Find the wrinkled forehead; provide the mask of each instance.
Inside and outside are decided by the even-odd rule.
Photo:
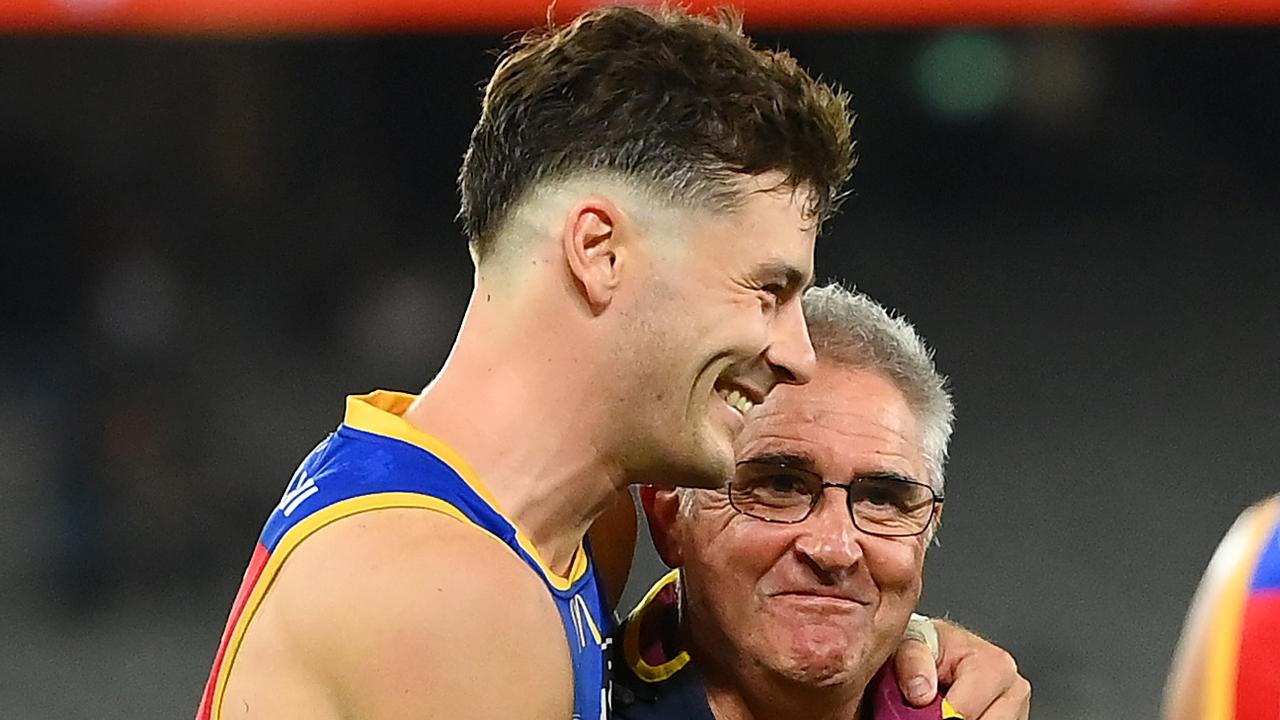
[[[923,480],[927,473],[923,450],[923,433],[919,422],[900,391],[886,377],[871,371],[838,367],[822,362],[810,383],[803,385],[778,385],[763,403],[752,411],[736,444],[738,461],[769,455],[791,455],[810,458],[820,473],[841,475],[891,470]]]

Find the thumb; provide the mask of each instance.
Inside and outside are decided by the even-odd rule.
[[[893,658],[894,667],[900,690],[911,704],[919,707],[926,705],[933,701],[937,693],[938,680],[937,669],[932,652],[926,643],[913,638],[906,638],[900,645]]]

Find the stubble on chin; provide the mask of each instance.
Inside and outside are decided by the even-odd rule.
[[[796,684],[815,687],[829,687],[850,681],[860,658],[865,653],[866,645],[849,636],[846,628],[840,627],[837,620],[817,624],[803,623],[786,630],[782,628],[793,623],[779,619],[774,624],[774,633],[766,631],[765,636],[772,635],[769,647],[763,648],[768,665],[777,674]]]

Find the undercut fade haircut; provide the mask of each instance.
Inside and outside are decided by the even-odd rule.
[[[612,7],[591,10],[562,28],[552,26],[526,34],[503,56],[486,88],[480,118],[472,134],[459,177],[461,204],[459,217],[478,260],[488,256],[504,224],[528,193],[543,184],[593,174],[616,177],[674,206],[731,212],[746,200],[742,179],[775,170],[786,176],[781,186],[804,195],[808,215],[817,226],[836,210],[855,161],[847,94],[809,75],[786,51],[758,49],[743,35],[740,15],[726,10],[705,18],[677,8],[648,9]]]
[[[881,374],[900,391],[921,425],[923,434],[923,454],[931,475],[930,483],[940,495],[944,489],[944,469],[954,422],[954,407],[945,376],[936,369],[932,351],[907,319],[891,312],[868,296],[833,283],[808,290],[801,300],[812,343],[819,361]]]

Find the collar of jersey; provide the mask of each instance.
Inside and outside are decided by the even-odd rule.
[[[644,644],[659,642],[661,638],[649,637],[663,626],[673,624],[671,617],[680,615],[680,570],[673,570],[654,585],[627,618],[627,623],[622,635],[622,650],[632,674],[648,683],[659,683],[670,678],[689,664],[689,653],[673,643],[663,643],[663,660],[657,665],[649,665],[640,649]],[[916,720],[933,718],[943,720],[964,720],[964,716],[943,697],[941,704],[941,712],[932,706],[920,708],[879,708],[876,701],[877,692],[876,683],[889,683],[897,693],[897,680],[885,674],[892,670],[892,664],[886,664],[866,688],[863,717],[875,720],[884,717],[898,717]]]
[[[679,613],[678,595],[662,592],[668,588],[678,588],[679,570],[672,570],[650,589],[628,618],[623,636],[623,650],[626,661],[636,677],[648,683],[657,683],[669,679],[687,665],[690,659],[686,650],[680,649],[657,665],[650,665],[645,659],[641,650],[642,646],[660,639],[641,636],[644,628],[658,628],[664,625],[659,618],[665,615]]]
[[[671,617],[679,615],[679,600],[678,593],[680,574],[678,570],[672,570],[655,584],[628,617],[623,634],[623,653],[632,673],[646,683],[658,683],[673,677],[689,663],[690,657],[685,649],[678,647],[678,636],[663,643],[664,657],[658,665],[650,665],[644,658],[640,647],[663,639],[648,636],[659,628],[671,625]],[[890,683],[896,690],[897,680],[884,675],[893,668],[890,662],[884,666],[867,688],[863,698],[867,699],[864,716],[871,718],[938,718],[942,720],[965,720],[963,716],[944,697],[941,701],[941,711],[931,707],[898,710],[892,707],[885,711],[878,709],[875,699],[874,683]]]
[[[452,448],[439,439],[420,430],[402,417],[417,396],[400,392],[378,390],[365,395],[352,395],[347,397],[344,425],[361,431],[402,441],[427,451],[451,467],[473,490],[514,528],[518,543],[535,562],[552,586],[560,590],[567,590],[585,575],[589,565],[587,555],[581,542],[575,552],[568,577],[556,573],[543,561],[536,548],[526,534],[503,510],[497,500],[470,465]]]

